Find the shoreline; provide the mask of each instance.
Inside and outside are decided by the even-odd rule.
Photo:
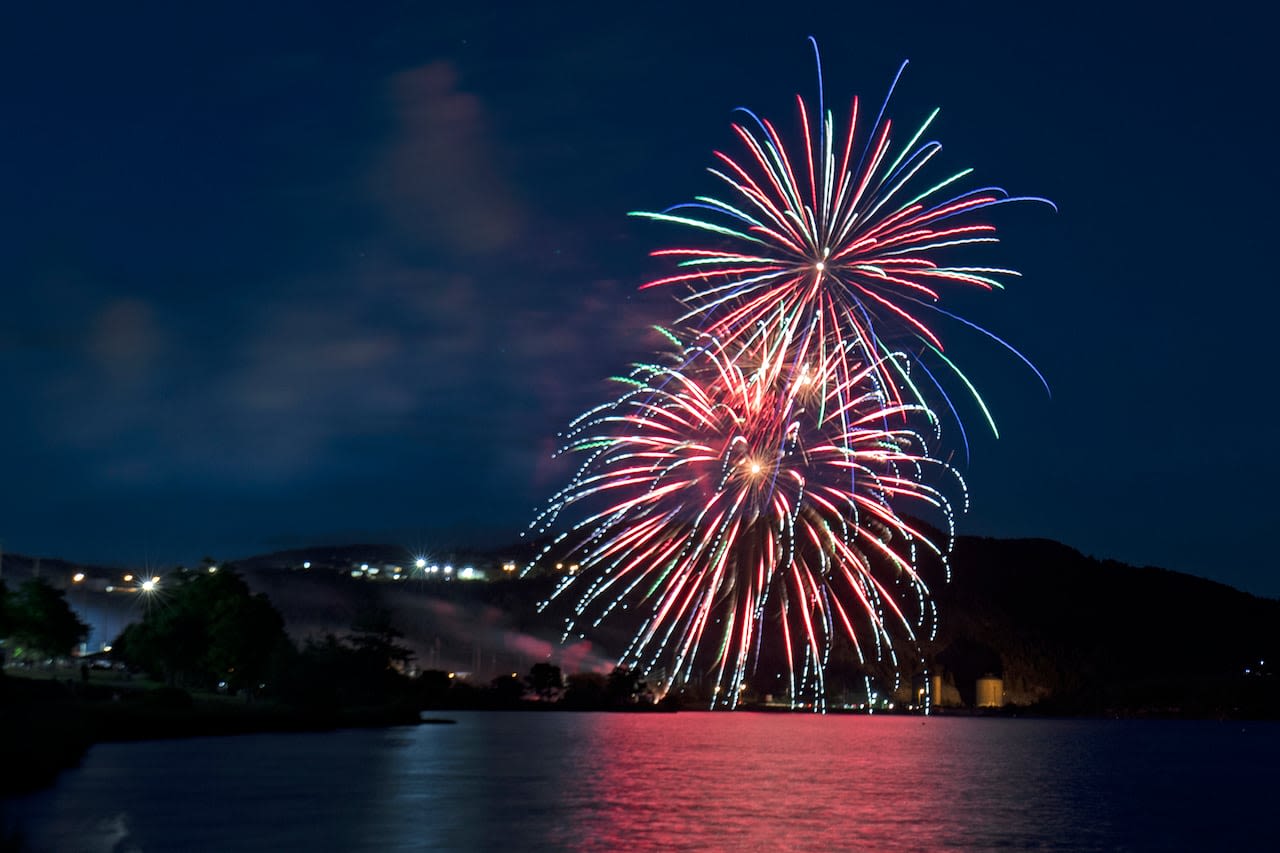
[[[260,734],[314,733],[353,728],[377,728],[408,725],[439,724],[442,720],[424,720],[417,708],[401,705],[324,709],[302,709],[266,702],[196,700],[184,691],[166,688],[155,690],[136,688],[123,690],[4,675],[0,677],[0,797],[29,794],[52,785],[61,771],[77,767],[93,744]]]

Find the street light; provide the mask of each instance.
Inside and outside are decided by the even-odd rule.
[[[80,585],[84,582],[86,576],[84,572],[78,571],[71,576],[72,587],[83,589]],[[77,596],[73,591],[71,597],[72,602],[79,598],[80,610],[84,609],[84,600],[85,595],[83,591]],[[86,636],[85,641],[82,641],[79,646],[81,654],[87,652],[87,644],[88,636]],[[92,633],[92,624],[90,624],[90,637]]]

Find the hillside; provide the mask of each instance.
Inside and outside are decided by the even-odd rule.
[[[1178,709],[1191,705],[1207,712],[1276,698],[1274,666],[1280,655],[1280,601],[1259,598],[1211,581],[1171,571],[1090,558],[1062,544],[1046,540],[1009,540],[961,537],[952,553],[953,581],[935,590],[942,618],[935,654],[955,671],[957,685],[962,687],[990,666],[994,652],[1004,677],[1007,699],[1020,705],[1044,700],[1047,708],[1096,711],[1111,708]]]
[[[952,579],[945,583],[940,563],[923,567],[941,612],[938,637],[923,650],[930,667],[955,685],[963,705],[973,706],[975,679],[988,673],[1003,676],[1006,702],[1061,713],[1167,713],[1272,715],[1280,712],[1273,666],[1280,657],[1280,601],[1259,598],[1212,581],[1171,571],[1092,558],[1057,542],[1038,539],[1008,540],[960,536],[950,557]],[[636,628],[620,613],[566,651],[558,645],[560,624],[555,613],[537,614],[536,606],[552,589],[548,578],[477,583],[350,584],[330,578],[303,581],[297,572],[271,574],[265,567],[289,562],[278,558],[244,563],[297,627],[338,623],[361,606],[392,608],[423,663],[481,672],[524,671],[541,656],[558,655],[567,668],[611,660]],[[527,558],[527,550],[470,554],[474,560],[497,562],[499,552]],[[354,552],[343,551],[342,558],[354,562]]]
[[[976,679],[988,673],[1003,677],[1005,702],[1050,713],[1151,713],[1271,716],[1280,715],[1280,688],[1273,673],[1280,656],[1280,601],[1259,598],[1214,582],[1167,570],[1093,559],[1052,540],[960,537],[951,556],[952,580],[945,583],[940,563],[922,566],[940,611],[938,636],[922,650],[931,672],[943,674],[951,696],[972,707]],[[394,546],[360,545],[309,549],[263,555],[235,562],[254,590],[266,593],[285,616],[289,631],[298,639],[342,632],[369,609],[388,609],[423,667],[468,672],[485,681],[499,673],[526,672],[533,663],[553,658],[567,671],[608,667],[636,628],[622,612],[568,646],[561,645],[559,610],[538,614],[537,605],[553,590],[553,576],[522,580],[499,566],[527,560],[532,548],[526,545],[448,555],[460,565],[473,564],[489,572],[487,581],[467,581],[413,570],[414,556]],[[106,613],[105,633],[117,632],[141,610],[137,595],[101,592],[122,570],[81,567],[48,558],[40,562],[42,575],[53,580],[79,569],[90,575],[69,599],[92,619]],[[855,660],[837,653],[829,681],[836,690],[850,692],[863,680]],[[36,562],[18,555],[4,555],[4,576],[11,588],[34,569]],[[364,563],[382,569],[383,575],[352,577]],[[913,662],[902,661],[910,685]],[[403,580],[386,579],[402,566]],[[776,689],[756,679],[761,693]]]

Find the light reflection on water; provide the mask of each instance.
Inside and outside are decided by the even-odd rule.
[[[1120,850],[1234,849],[1265,841],[1280,755],[1280,725],[1273,723],[1023,720],[688,713],[661,715],[458,712],[456,726],[99,745],[53,789],[10,805],[8,817],[23,824],[29,848],[42,851],[355,850],[980,850],[1003,849]]]

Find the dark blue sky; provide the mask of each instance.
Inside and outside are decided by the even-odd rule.
[[[791,129],[794,93],[815,93],[809,33],[822,42],[828,105],[859,95],[878,103],[902,58],[912,60],[890,108],[897,123],[915,125],[936,105],[946,167],[975,167],[977,181],[1053,198],[1061,208],[1004,206],[994,217],[1004,240],[986,259],[1025,273],[1007,292],[952,302],[964,315],[1014,342],[1050,379],[1052,400],[1024,367],[977,336],[954,333],[947,340],[994,408],[1003,438],[984,436],[973,413],[968,533],[1051,536],[1091,554],[1188,571],[1272,596],[1280,593],[1271,533],[1277,514],[1272,330],[1280,298],[1269,261],[1277,225],[1272,23],[1218,3],[1190,16],[1082,8],[830,5],[829,10],[743,3],[699,6],[530,4],[500,12],[485,4],[284,4],[211,6],[83,3],[6,14],[0,63],[5,83],[0,245],[5,301],[0,317],[0,536],[6,549],[89,561],[168,562],[325,542],[379,540],[419,547],[510,542],[566,473],[549,462],[557,431],[576,413],[613,395],[605,379],[657,345],[647,325],[676,317],[672,295],[635,289],[662,268],[646,252],[685,236],[625,216],[629,209],[660,209],[716,187],[705,171],[714,149],[733,150],[731,108],[745,105]]]

